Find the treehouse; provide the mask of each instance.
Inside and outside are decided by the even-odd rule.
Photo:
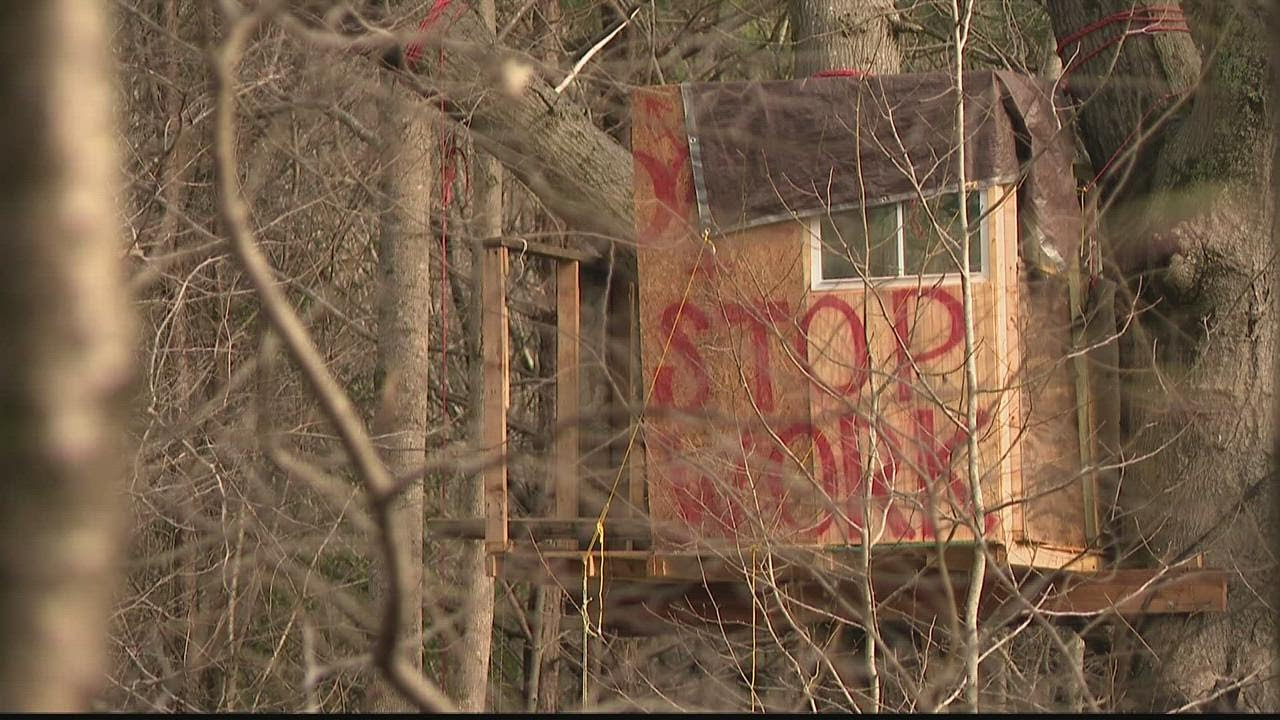
[[[605,627],[644,632],[649,619],[754,619],[758,608],[858,614],[844,589],[864,582],[905,617],[929,617],[943,610],[942,587],[965,588],[974,552],[984,552],[997,567],[983,611],[1036,606],[1079,611],[1186,612],[1221,609],[1226,601],[1222,573],[1196,569],[1165,576],[1107,565],[1103,528],[1118,442],[1116,321],[1104,288],[1081,274],[1083,223],[1072,170],[1074,148],[1045,87],[1030,78],[1002,72],[969,72],[963,78],[963,127],[958,130],[955,78],[934,74],[663,86],[638,89],[632,97],[636,263],[602,275],[585,255],[571,249],[497,240],[486,255],[486,443],[496,454],[506,447],[507,362],[504,275],[509,252],[541,254],[557,267],[556,433],[544,485],[554,517],[524,517],[512,512],[504,464],[485,470],[486,517],[437,522],[438,531],[485,539],[492,572],[560,583]]]

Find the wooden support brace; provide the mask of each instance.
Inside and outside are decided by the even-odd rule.
[[[534,541],[572,539],[585,543],[590,540],[596,529],[596,518],[577,518],[569,519],[516,517],[508,520],[509,535],[513,546],[524,539]],[[485,537],[485,518],[435,518],[427,521],[427,531],[434,536],[444,538],[477,539]],[[619,518],[606,521],[606,536],[621,540],[634,540],[651,541],[653,531],[648,520],[643,518]],[[688,539],[690,534],[673,524],[666,532],[672,537]]]
[[[1083,305],[1083,293],[1078,265],[1072,264],[1068,271],[1068,279],[1073,357],[1070,362],[1075,390],[1080,464],[1081,468],[1092,468],[1094,459],[1093,444],[1094,414],[1089,391],[1089,370],[1087,362],[1086,320]],[[1099,536],[1096,470],[1090,470],[1083,479],[1083,512],[1085,544],[1093,544]]]
[[[1116,612],[1123,615],[1168,614],[1204,612],[1224,612],[1227,607],[1227,572],[1219,569],[1189,569],[1165,571],[1138,569],[1109,569],[1093,573],[1070,574],[1056,583],[1059,593],[1049,598],[1044,609],[1055,612],[1086,613]]]
[[[556,519],[571,520],[578,517],[579,483],[580,347],[580,316],[579,263],[575,260],[561,260],[557,265],[556,281],[557,337],[556,431],[552,452]]]
[[[484,247],[491,248],[502,247],[517,253],[532,255],[554,259],[562,262],[567,261],[582,263],[590,262],[593,258],[590,254],[571,248],[566,248],[539,242],[507,237],[486,238],[482,243]]]
[[[635,517],[647,517],[645,455],[643,426],[636,427],[642,420],[643,405],[647,394],[642,366],[639,324],[638,287],[629,282],[627,296],[627,340],[626,344],[628,377],[627,387],[629,394],[628,401],[641,410],[633,414],[631,430],[632,437],[627,469],[628,497]],[[632,549],[647,549],[648,543],[642,540],[632,542]]]
[[[481,420],[481,443],[493,461],[482,474],[485,503],[485,551],[490,555],[505,552],[508,546],[508,505],[506,456],[507,446],[507,410],[509,406],[509,344],[506,293],[507,249],[503,247],[485,249],[483,255],[482,320],[484,393]]]

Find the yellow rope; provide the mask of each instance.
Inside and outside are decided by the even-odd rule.
[[[753,544],[751,552],[750,585],[750,599],[752,611],[751,630],[752,635],[751,644],[750,712],[756,712],[757,689],[757,612],[756,579],[757,545]]]
[[[597,634],[603,627],[603,601],[604,573],[603,550],[605,530],[604,521],[610,508],[635,443],[641,423],[637,420],[632,430],[617,473],[602,509],[596,520],[594,532],[588,546],[583,553],[583,600],[580,606],[583,623],[582,654],[583,678],[582,692],[584,707],[587,699],[587,650],[588,638]],[[657,370],[661,369],[668,355],[670,346],[686,305],[698,269],[708,246],[714,247],[710,240],[709,230],[704,230],[698,255],[691,270],[669,333],[666,339],[652,380],[642,401],[640,416],[644,416],[655,387],[658,374]],[[600,579],[597,603],[599,607],[595,633],[591,627],[591,620],[588,608],[588,564],[598,541],[602,553],[602,561],[599,568]]]

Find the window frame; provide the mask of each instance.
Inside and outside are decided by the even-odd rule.
[[[959,272],[899,274],[894,276],[827,278],[822,275],[822,222],[828,215],[815,215],[808,220],[806,231],[809,237],[811,290],[822,291],[864,288],[870,286],[878,287],[913,286],[927,283],[931,285],[961,283]],[[971,279],[988,280],[991,276],[990,218],[988,199],[988,190],[984,188],[969,191],[979,196],[980,218],[977,237],[980,247],[981,271],[970,271]],[[900,273],[905,263],[905,229],[903,203],[916,198],[908,198],[893,203],[897,219],[897,265]],[[851,208],[831,215],[857,211],[862,208]],[[926,200],[943,195],[953,194],[944,192],[929,196]]]

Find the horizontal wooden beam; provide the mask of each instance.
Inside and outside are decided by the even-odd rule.
[[[615,550],[590,552],[516,550],[506,554],[508,576],[578,589],[583,575],[608,578],[604,617],[611,631],[623,634],[659,634],[683,624],[744,624],[765,622],[757,611],[765,606],[773,616],[780,601],[789,605],[786,617],[793,621],[820,620],[835,615],[853,623],[864,621],[857,600],[859,583],[847,574],[829,574],[825,584],[806,577],[805,567],[785,567],[757,580],[761,587],[776,587],[753,600],[744,570],[729,557],[715,553],[671,553]],[[1007,623],[1037,607],[1050,622],[1066,622],[1113,612],[1128,617],[1146,614],[1183,614],[1226,611],[1227,573],[1221,570],[1190,569],[1164,572],[1153,569],[1111,570],[1093,573],[1062,572],[1027,578],[1021,589],[1025,600],[1013,599],[988,576],[980,613],[985,622]],[[937,623],[962,607],[949,605],[936,561],[916,548],[874,560],[872,573],[879,621]],[[968,578],[962,564],[948,562],[955,601],[962,601]]]
[[[512,517],[508,519],[509,535],[512,541],[529,540],[537,541],[560,539],[575,539],[581,542],[589,542],[596,531],[596,520],[591,518],[562,519],[558,518],[522,518]],[[437,518],[427,520],[427,531],[435,536],[462,539],[478,539],[484,537],[485,523],[484,518]],[[651,541],[654,535],[648,518],[611,518],[604,522],[605,536],[612,539]]]
[[[1084,614],[1115,612],[1122,615],[1171,614],[1205,612],[1224,612],[1227,608],[1227,572],[1219,569],[1192,569],[1163,571],[1156,569],[1110,569],[1092,573],[1070,573],[1054,583],[1058,592],[1050,596],[1042,606],[1044,610],[1057,613]]]
[[[535,241],[531,241],[510,237],[496,237],[485,239],[482,243],[485,248],[503,247],[513,252],[543,257],[565,261],[572,261],[587,264],[598,258],[596,255],[573,248],[562,247]]]

